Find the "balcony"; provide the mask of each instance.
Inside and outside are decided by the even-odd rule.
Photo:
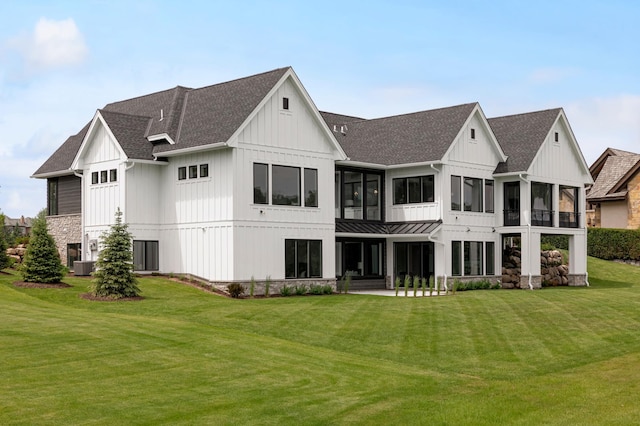
[[[559,226],[563,228],[578,228],[580,220],[580,214],[576,212],[559,212]]]
[[[504,226],[520,226],[520,210],[518,209],[516,210],[504,210]]]
[[[554,211],[550,210],[533,209],[531,213],[531,225],[534,226],[553,227],[553,221]]]

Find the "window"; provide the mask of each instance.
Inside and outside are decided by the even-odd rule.
[[[363,197],[362,192],[362,188],[363,174],[359,172],[348,171],[344,171],[343,177],[344,181],[343,189],[344,199],[344,219],[363,219],[362,200]]]
[[[381,185],[381,175],[366,174],[367,187],[366,196],[366,220],[381,220],[381,193],[380,189]]]
[[[495,242],[486,242],[485,244],[486,250],[485,248],[486,254],[486,263],[485,267],[486,275],[495,275]]]
[[[268,165],[260,163],[254,163],[253,168],[254,177],[253,181],[254,191],[254,204],[268,204]]]
[[[483,275],[483,242],[476,242],[464,241],[464,275]]]
[[[200,167],[200,176],[201,178],[208,177],[208,164],[201,164]]]
[[[289,110],[289,98],[287,97],[283,97],[283,101],[282,108],[285,110]]]
[[[483,212],[483,200],[482,183],[482,179],[474,178],[464,178],[464,211],[479,212]]]
[[[470,130],[470,136],[472,140],[475,140],[476,136],[475,130],[476,129],[472,128]]]
[[[109,171],[109,181],[112,182],[116,182],[117,180],[117,169],[112,169],[110,170]]]
[[[186,178],[186,167],[179,167],[178,170],[178,180],[185,180]]]
[[[378,240],[368,240],[362,241],[345,240],[336,242],[336,276],[340,278],[347,273],[354,277],[362,277],[379,278],[383,275],[382,271],[383,265],[383,242]]]
[[[108,170],[104,170],[100,172],[100,183],[104,183],[107,182],[107,176],[108,178],[107,171]]]
[[[301,240],[287,239],[285,242],[285,278],[299,278],[322,277],[322,240]]]
[[[304,183],[305,205],[307,207],[318,207],[318,203],[317,194],[318,188],[317,169],[312,169],[304,168]]]
[[[194,165],[190,165],[192,166],[189,166],[189,179],[193,179],[198,177],[198,167]]]
[[[133,256],[134,270],[139,271],[155,271],[159,270],[159,247],[158,241],[153,241],[133,240]]]
[[[451,175],[451,210],[460,211],[461,209],[461,196],[462,198],[461,189],[461,177],[459,176]]]
[[[399,242],[394,244],[394,267],[395,276],[399,278],[403,281],[406,276],[414,277],[427,278],[434,275],[434,247],[432,242]]]
[[[505,182],[503,187],[504,197],[504,226],[520,226],[520,182]]]
[[[494,213],[494,180],[485,180],[485,187],[484,185],[485,193],[485,212],[490,213]]]
[[[335,217],[341,219],[371,220],[378,221],[382,220],[382,201],[383,197],[382,193],[384,188],[382,174],[368,171],[352,170],[336,170],[335,177]]]
[[[559,134],[558,132],[554,132],[554,140],[555,142],[559,142]]]
[[[91,177],[92,175],[92,184],[98,184],[99,182],[99,177],[98,172],[92,172]]]
[[[81,261],[81,243],[67,243],[67,267],[73,271],[74,265],[74,261]]]
[[[579,189],[580,188],[560,185],[559,188],[559,227],[576,228],[579,226]]]
[[[418,177],[400,178],[393,179],[394,197],[394,204],[421,203],[434,201],[434,176],[432,175]]]
[[[549,227],[553,226],[552,194],[552,185],[550,184],[537,182],[531,182],[531,225],[536,226],[545,226]]]
[[[272,205],[287,205],[300,206],[300,169],[296,167],[273,165],[272,168]]]
[[[462,276],[461,263],[461,241],[452,241],[452,276]]]
[[[49,179],[47,187],[47,205],[48,215],[58,215],[58,179]]]

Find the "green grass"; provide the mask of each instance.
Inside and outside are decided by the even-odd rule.
[[[223,298],[153,276],[139,281],[145,300],[138,302],[90,302],[77,296],[87,291],[88,279],[67,277],[68,289],[28,289],[11,285],[19,277],[0,275],[0,424],[386,424],[634,424],[640,416],[640,331],[640,268],[589,259],[591,288],[551,288],[535,291],[477,291],[432,298],[397,298],[346,295],[235,300]]]

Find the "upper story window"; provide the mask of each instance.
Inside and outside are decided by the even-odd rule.
[[[428,175],[427,176],[400,178],[393,179],[394,203],[395,204],[422,203],[434,201],[434,175]]]
[[[188,178],[193,179],[204,178],[209,176],[208,164],[205,164],[185,166],[178,167],[178,180],[187,180],[187,171],[188,173]]]
[[[107,170],[104,170],[100,172],[100,183],[104,183],[108,182],[108,177]]]
[[[261,163],[253,163],[253,188],[254,192],[253,199],[254,204],[269,204],[269,198],[272,205],[283,205],[300,206],[303,199],[305,207],[318,207],[318,176],[317,169],[304,168],[303,181],[301,181],[301,168],[292,166],[272,165]],[[304,190],[304,197],[301,197],[301,186]]]
[[[282,100],[282,109],[285,110],[289,110],[289,98],[287,97],[283,97]]]
[[[110,170],[109,171],[109,181],[112,182],[116,182],[117,180],[117,169],[112,169]]]
[[[470,131],[470,136],[471,140],[475,140],[476,138],[476,132],[475,128],[471,128]]]
[[[580,207],[579,198],[579,188],[567,186],[559,186],[559,227],[575,228],[579,227],[579,205]]]
[[[554,142],[559,142],[559,132],[554,132]]]
[[[377,221],[382,220],[382,174],[370,171],[354,170],[337,170],[335,174],[335,214],[336,218],[346,219],[373,220]]]
[[[53,178],[48,180],[47,191],[47,215],[58,215],[58,179]]]
[[[117,169],[111,169],[109,170],[95,171],[91,173],[91,183],[93,184],[113,182],[117,182]]]
[[[98,184],[99,182],[99,174],[96,170],[96,172],[92,172],[92,184]]]
[[[545,226],[549,227],[553,226],[553,210],[552,197],[553,195],[552,184],[537,182],[531,182],[531,225],[536,226]]]
[[[484,180],[480,178],[464,177],[453,175],[451,177],[451,210],[458,211],[463,210],[467,212],[481,212],[494,213],[494,180]]]

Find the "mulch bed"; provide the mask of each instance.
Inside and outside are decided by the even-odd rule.
[[[96,296],[90,293],[83,293],[78,296],[83,299],[92,301],[109,302],[115,302],[136,301],[140,301],[145,298],[141,296],[121,298],[116,299],[111,297]]]
[[[30,288],[68,288],[72,286],[63,282],[53,283],[40,283],[17,281],[12,284],[17,287]]]

